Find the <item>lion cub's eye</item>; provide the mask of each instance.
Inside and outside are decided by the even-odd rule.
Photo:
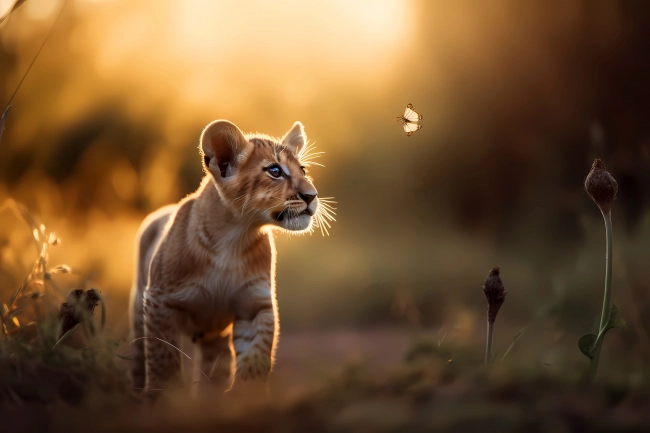
[[[282,175],[282,170],[278,164],[272,164],[267,167],[266,166],[266,170],[272,177],[276,178],[280,178]]]
[[[302,170],[303,175],[307,175],[306,174],[305,166],[300,166],[301,172]]]

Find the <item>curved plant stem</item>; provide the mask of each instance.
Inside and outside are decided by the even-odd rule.
[[[606,235],[606,272],[604,298],[600,324],[598,333],[602,332],[608,322],[610,313],[612,276],[612,231],[611,212],[606,213],[608,214],[603,213],[605,223]],[[594,354],[590,361],[589,376],[590,379],[594,379],[596,375],[598,366],[602,342],[601,338],[595,349]]]
[[[493,338],[493,332],[494,322],[492,322],[488,321],[488,327],[487,334],[486,347],[485,364],[489,363],[491,359],[492,344]]]

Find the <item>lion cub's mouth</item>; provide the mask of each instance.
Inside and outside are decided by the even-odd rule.
[[[285,208],[279,213],[278,214],[275,219],[280,222],[282,221],[288,216],[290,208]],[[307,207],[302,211],[293,217],[299,217],[297,216],[306,215],[313,216],[313,212]]]

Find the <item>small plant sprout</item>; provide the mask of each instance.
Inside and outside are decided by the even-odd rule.
[[[591,169],[585,180],[584,188],[600,209],[605,221],[606,241],[606,254],[605,287],[603,305],[600,323],[597,335],[587,334],[581,337],[578,344],[581,352],[590,359],[590,366],[587,377],[592,381],[596,376],[602,343],[604,336],[609,329],[625,327],[625,322],[614,304],[610,306],[612,275],[612,237],[611,204],[615,200],[618,189],[618,184],[611,174],[607,171],[604,164],[600,159],[595,159]]]
[[[494,267],[489,273],[486,278],[483,286],[483,290],[488,302],[488,311],[487,315],[488,321],[485,362],[486,364],[492,360],[492,347],[494,323],[499,310],[504,303],[507,292],[504,291],[504,287],[499,275],[500,271],[500,267]]]

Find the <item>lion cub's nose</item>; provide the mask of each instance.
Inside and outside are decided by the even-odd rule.
[[[298,193],[299,197],[308,205],[316,198],[317,194],[306,194],[299,192]]]

